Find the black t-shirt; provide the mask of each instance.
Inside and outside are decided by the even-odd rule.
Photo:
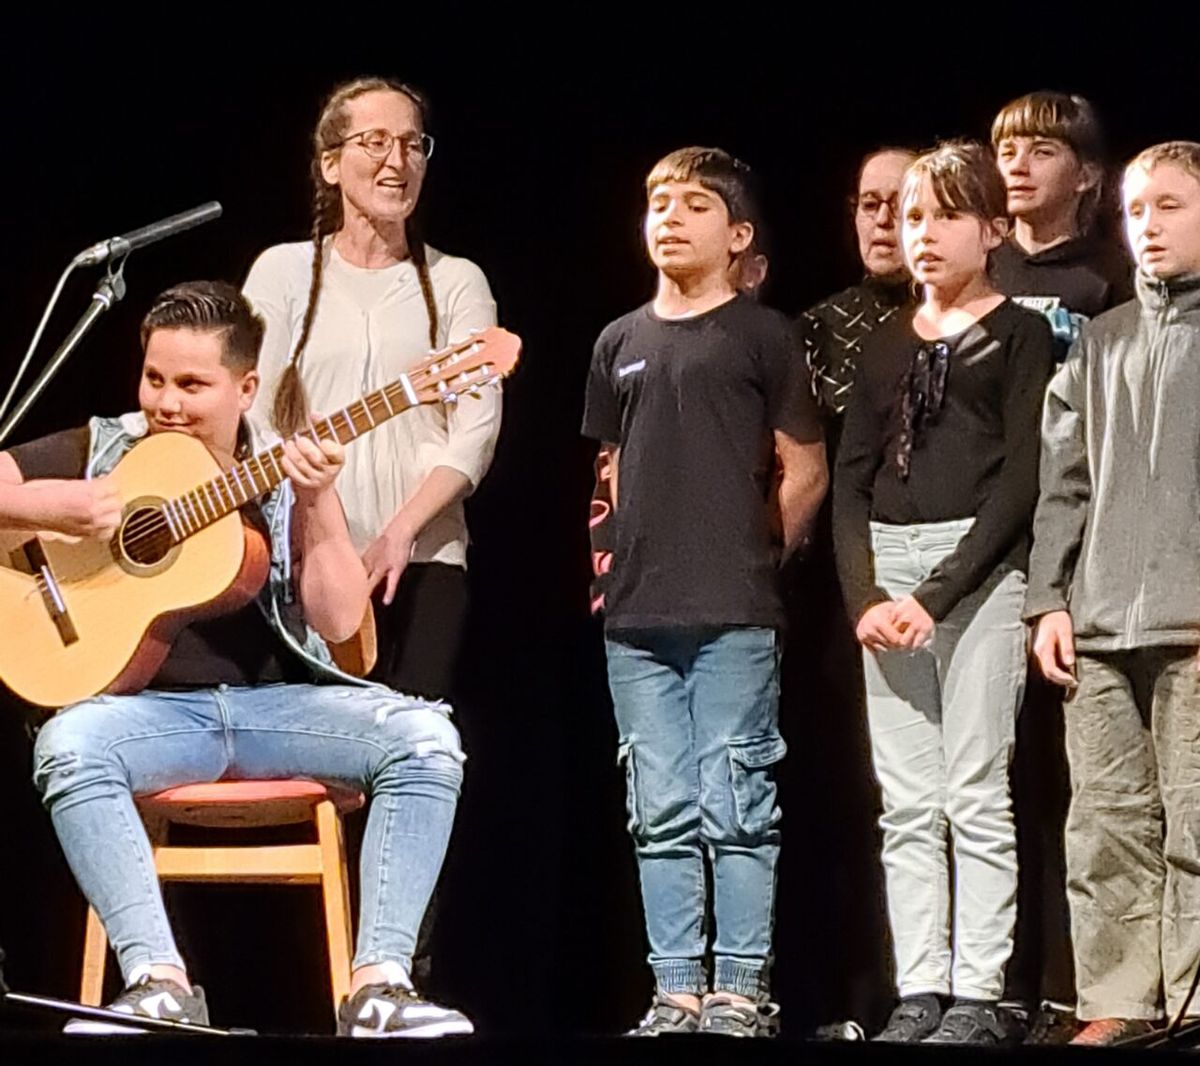
[[[820,421],[789,321],[782,315],[741,296],[688,320],[662,320],[648,304],[611,323],[597,339],[589,379],[582,433],[621,446],[612,581],[606,597],[606,625],[609,630],[659,626],[782,626],[783,619],[777,584],[778,546],[772,543],[767,503],[774,464],[773,429],[805,443],[821,439]]]
[[[834,528],[839,572],[849,612],[856,621],[871,604],[891,598],[876,586],[869,536],[869,521],[909,526],[975,517],[971,531],[913,594],[936,621],[942,619],[960,599],[977,589],[1001,561],[1024,568],[1027,562],[1029,527],[1037,500],[1041,410],[1045,389],[1055,365],[1051,330],[1041,316],[1006,300],[962,333],[943,339],[950,352],[942,409],[926,423],[912,448],[908,476],[902,475],[897,462],[903,430],[901,412],[905,378],[925,343],[913,330],[911,314],[894,319],[866,339],[841,439],[834,489]]]
[[[995,288],[1028,308],[1044,313],[1060,306],[1070,312],[1091,318],[1133,297],[1133,265],[1118,243],[1089,235],[1069,240],[1030,255],[1013,240],[1006,241],[991,254],[990,272]]]
[[[247,685],[311,680],[306,670],[267,621],[257,603],[252,602],[227,615],[193,622],[178,633],[168,654],[147,689],[184,689],[212,687],[218,684]],[[84,427],[57,433],[8,449],[25,480],[80,478],[85,474],[91,433]],[[259,507],[252,504],[242,509],[242,520],[269,538]]]

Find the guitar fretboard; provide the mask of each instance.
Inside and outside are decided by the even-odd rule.
[[[234,466],[221,475],[181,495],[163,502],[160,509],[168,525],[172,542],[178,543],[251,501],[269,492],[286,478],[282,465],[284,446],[280,443]],[[344,445],[388,419],[417,404],[417,398],[407,375],[402,375],[398,380],[366,396],[335,413],[312,423],[300,433],[318,443],[323,440],[335,440]]]

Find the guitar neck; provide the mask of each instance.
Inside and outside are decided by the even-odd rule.
[[[160,506],[170,528],[172,541],[177,543],[198,532],[255,499],[267,494],[285,479],[282,463],[285,445],[281,442],[237,464],[221,475],[179,496],[164,501]],[[364,434],[383,422],[418,404],[417,395],[407,375],[402,375],[398,380],[366,396],[335,413],[310,424],[300,434],[319,444],[322,440],[335,440],[344,445]]]

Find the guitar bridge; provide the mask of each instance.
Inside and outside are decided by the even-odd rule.
[[[59,586],[52,571],[40,540],[32,537],[10,553],[14,569],[33,575],[47,611],[65,647],[77,642],[79,638]]]

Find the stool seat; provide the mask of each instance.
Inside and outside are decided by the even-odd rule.
[[[160,881],[318,885],[322,894],[332,998],[335,1012],[349,991],[352,958],[351,919],[342,814],[360,808],[366,800],[362,792],[348,786],[300,779],[224,781],[184,785],[135,797],[154,855],[155,869]],[[168,842],[170,825],[183,824],[219,829],[276,826],[308,822],[316,839],[310,843],[283,844],[255,843],[226,846],[180,846]],[[102,998],[107,956],[107,936],[94,908],[88,910],[80,1002],[97,1006]]]
[[[145,815],[157,816],[169,822],[217,828],[285,825],[311,821],[314,807],[324,801],[331,801],[341,815],[361,808],[365,801],[364,793],[347,787],[299,779],[281,780],[225,781],[184,785],[137,796],[135,801]]]

